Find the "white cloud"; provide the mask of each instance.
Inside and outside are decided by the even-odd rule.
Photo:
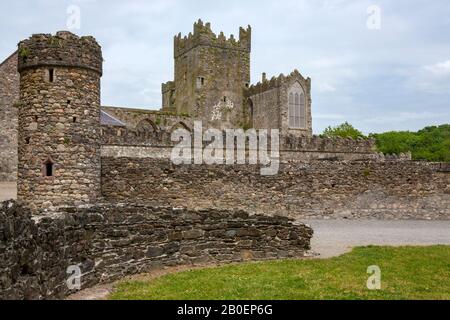
[[[316,132],[331,124],[348,120],[364,131],[382,131],[386,129],[422,127],[438,121],[450,122],[447,111],[450,98],[450,44],[448,40],[450,5],[449,0],[436,0],[425,4],[425,0],[376,0],[300,0],[247,0],[186,1],[182,0],[123,1],[73,0],[68,1],[40,0],[8,2],[8,14],[0,19],[0,28],[11,31],[3,34],[0,46],[0,57],[6,57],[14,51],[18,42],[33,33],[53,32],[66,27],[66,9],[69,4],[79,4],[82,10],[82,29],[76,33],[95,36],[102,46],[105,60],[105,71],[102,80],[102,99],[105,104],[158,108],[161,104],[160,84],[173,78],[173,36],[180,31],[184,36],[192,31],[192,24],[199,18],[211,22],[214,32],[222,30],[228,35],[232,32],[236,37],[239,26],[253,25],[252,69],[252,82],[258,82],[262,72],[272,75],[287,74],[297,67],[305,77],[312,77],[314,123]],[[371,3],[382,7],[382,29],[378,32],[372,32],[366,28],[367,14],[366,9]]]
[[[328,83],[320,83],[318,86],[319,92],[324,92],[322,93],[329,92],[335,92],[336,90],[336,88]]]
[[[450,75],[450,60],[448,60],[444,62],[440,62],[432,65],[425,66],[424,69],[438,76],[445,75]]]

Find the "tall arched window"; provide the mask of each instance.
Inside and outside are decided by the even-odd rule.
[[[300,108],[300,128],[305,129],[306,129],[307,126],[306,121],[306,106],[305,97],[304,93],[301,93],[300,98],[300,105],[299,110]]]
[[[295,126],[295,110],[294,97],[294,93],[291,92],[289,95],[289,127],[294,128]]]
[[[296,129],[306,129],[307,124],[306,123],[306,101],[304,92],[299,83],[295,83],[289,91],[288,104],[289,102],[289,116],[288,114],[289,120],[289,127]]]

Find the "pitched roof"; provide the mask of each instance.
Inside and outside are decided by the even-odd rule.
[[[7,62],[16,55],[18,51],[17,50],[15,51],[9,56],[4,60],[0,62],[0,67]]]
[[[105,125],[118,126],[125,127],[126,125],[125,123],[119,120],[102,110],[101,109],[100,118],[101,125]]]

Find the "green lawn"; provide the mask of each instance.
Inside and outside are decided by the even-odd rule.
[[[181,299],[196,300],[217,299],[272,300],[285,299],[289,300],[318,299],[450,299],[450,246],[433,246],[429,247],[363,247],[354,249],[351,253],[335,258],[324,260],[290,260],[232,265],[221,267],[195,270],[168,275],[148,282],[133,281],[119,283],[110,299],[165,300]],[[368,290],[366,285],[368,277],[367,268],[373,264],[381,268],[381,277],[382,289],[377,291]]]

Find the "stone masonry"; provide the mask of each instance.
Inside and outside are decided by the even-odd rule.
[[[391,157],[377,154],[373,140],[325,139],[312,135],[311,94],[311,79],[303,77],[298,71],[267,80],[265,75],[260,83],[251,86],[250,79],[251,28],[240,28],[239,39],[214,34],[209,24],[200,20],[194,26],[194,32],[183,38],[179,35],[174,38],[175,79],[162,85],[163,106],[160,111],[138,110],[101,106],[100,85],[103,61],[101,47],[92,36],[82,37],[63,31],[54,34],[37,34],[19,43],[18,51],[0,65],[0,141],[2,145],[0,157],[0,180],[14,180],[17,166],[18,203],[6,202],[0,207],[0,299],[43,299],[62,298],[70,292],[66,284],[68,266],[80,266],[82,273],[83,288],[163,266],[304,257],[312,236],[312,228],[289,219],[321,218],[450,219],[450,165],[410,161],[410,154]],[[172,147],[171,134],[177,128],[192,132],[195,121],[202,121],[205,127],[244,129],[280,129],[280,170],[276,176],[262,176],[256,165],[174,165],[170,159]]]
[[[19,138],[18,199],[38,208],[51,205],[76,204],[93,202],[100,197],[100,120],[100,78],[102,74],[102,60],[101,48],[92,37],[79,37],[67,32],[58,32],[55,36],[44,34],[35,35],[19,44],[19,58],[18,69],[20,73]]]
[[[233,34],[228,40],[222,32],[218,36],[212,32],[210,24],[199,21],[194,24],[194,31],[182,39],[181,33],[174,38],[175,80],[163,85],[163,108],[176,110],[177,113],[185,113],[193,115],[198,119],[202,119],[205,124],[215,128],[234,128],[244,124],[243,120],[244,89],[250,85],[250,68],[251,30],[250,26],[246,29],[240,28],[239,39],[235,39]]]
[[[174,166],[169,159],[153,157],[133,158],[119,157],[102,157],[102,193],[105,199],[112,201],[125,201],[129,199],[146,203],[162,203],[166,205],[186,207],[190,209],[223,208],[231,210],[244,210],[252,214],[281,215],[299,219],[417,219],[450,220],[450,175],[442,170],[439,164],[420,162],[364,160],[360,161],[341,161],[319,160],[302,162],[292,161],[282,163],[278,174],[274,176],[261,176],[258,166],[244,165],[186,165]]]
[[[309,249],[309,241],[312,235],[312,229],[302,224],[293,225],[289,219],[280,217],[250,216],[244,212],[211,209],[198,211],[141,205],[99,204],[95,206],[82,208],[68,207],[50,216],[42,216],[38,219],[33,218],[29,210],[11,202],[5,202],[0,209],[0,299],[60,299],[73,292],[69,290],[66,281],[69,275],[65,272],[69,266],[79,266],[82,273],[82,289],[96,284],[120,279],[128,275],[142,273],[157,268],[180,265],[224,263],[285,258],[302,258]]]

